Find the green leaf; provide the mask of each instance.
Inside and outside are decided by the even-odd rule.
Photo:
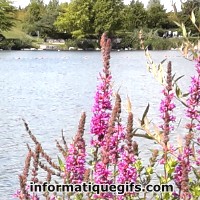
[[[181,27],[182,29],[183,37],[187,37],[187,33],[185,25],[182,23]]]
[[[163,60],[162,60],[160,64],[163,64],[167,59],[167,58]]]
[[[174,82],[179,82],[177,81],[181,79],[181,78],[185,76],[186,75],[183,75],[174,80]]]
[[[134,164],[135,168],[139,171],[141,171],[143,169],[142,164],[143,163],[139,160],[137,160]]]
[[[181,27],[181,24],[175,21],[172,21],[179,27]]]
[[[189,107],[188,106],[185,102],[180,100],[180,101],[185,107]]]
[[[162,197],[164,199],[169,200],[167,199],[172,199],[172,197],[169,192],[165,192]]]
[[[182,93],[182,92],[178,85],[176,85],[176,90],[175,91],[178,98],[181,98],[183,96]]]
[[[174,80],[176,73],[174,73],[173,77],[172,75],[172,80]]]
[[[197,23],[196,22],[195,15],[194,16],[194,11],[192,11],[190,18],[193,24]]]
[[[193,168],[193,171],[198,181],[200,178],[200,176],[197,170],[198,169]]]
[[[143,114],[141,122],[141,126],[145,125],[144,124],[144,121],[147,114],[149,110],[150,105],[149,102]]]
[[[146,173],[149,175],[153,174],[153,168],[150,166],[146,168]]]
[[[190,93],[186,93],[181,96],[186,97],[189,95],[189,94]]]
[[[135,135],[138,130],[143,130],[139,128],[135,128],[132,133],[132,136]]]
[[[63,162],[60,158],[58,155],[58,158],[59,164],[61,171],[64,171],[65,167]]]

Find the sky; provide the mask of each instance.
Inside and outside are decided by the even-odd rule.
[[[28,5],[30,1],[28,0],[13,0],[14,4],[14,5],[18,7],[19,6],[24,7]],[[167,10],[168,11],[174,10],[172,8],[172,0],[161,0],[161,4],[163,4]],[[175,1],[177,8],[180,8],[180,0],[173,0],[174,3]],[[144,3],[145,7],[146,7],[149,0],[139,0]],[[62,2],[68,2],[71,0],[59,0],[60,4]],[[129,4],[131,0],[124,0],[125,5],[126,4]],[[48,3],[49,0],[44,0],[45,3]]]

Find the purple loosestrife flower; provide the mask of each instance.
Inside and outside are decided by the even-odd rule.
[[[191,140],[193,139],[194,135],[194,130],[200,130],[200,115],[199,110],[198,110],[200,105],[199,101],[200,95],[200,57],[199,59],[198,57],[196,66],[197,76],[192,77],[191,80],[191,85],[189,91],[189,97],[186,102],[187,104],[186,116],[190,119],[190,123],[186,124],[186,128],[189,129],[189,133],[185,136],[185,146],[184,146],[182,154],[180,154],[178,158],[178,162],[179,162],[175,169],[175,173],[174,178],[175,178],[175,182],[179,189],[179,198],[182,199],[190,199],[191,195],[189,191],[189,173],[191,170],[190,156],[194,156],[193,153],[194,153],[191,146]],[[196,163],[198,166],[198,159],[197,157]],[[197,141],[198,143],[198,138]]]
[[[55,195],[52,195],[50,198],[50,200],[57,200]]]
[[[39,200],[40,198],[36,195],[32,195],[30,198],[30,200]]]
[[[127,148],[122,148],[122,152],[120,154],[120,160],[119,160],[117,165],[118,167],[118,173],[119,173],[117,178],[117,182],[123,184],[127,182],[134,182],[135,184],[137,177],[137,171],[135,167],[134,168],[134,164],[136,160],[136,159],[134,154],[130,154]]]
[[[113,183],[113,180],[111,179],[112,173],[111,169],[110,171],[108,166],[104,161],[107,161],[105,160],[103,161],[98,161],[95,165],[94,176],[94,182],[97,184],[109,184]],[[113,199],[113,194],[109,192],[101,192],[103,193],[93,195],[93,198],[98,199],[98,198],[103,199]]]
[[[16,190],[18,191],[13,195],[13,198],[18,198],[20,200],[26,200],[24,199],[31,200],[40,200],[40,199],[37,194],[32,194],[34,195],[28,194],[26,199],[24,195],[20,190]],[[28,188],[27,191],[28,193]]]
[[[113,168],[113,164],[114,166],[117,164],[118,158],[118,147],[120,142],[123,137],[124,139],[124,132],[123,127],[120,123],[121,103],[121,99],[119,94],[116,94],[116,99],[114,107],[112,110],[112,113],[109,122],[108,128],[105,136],[104,137],[104,144],[103,142],[100,151],[101,149],[101,159],[100,161],[96,163],[95,167],[94,176],[95,183],[108,184],[114,183],[114,181],[113,174],[115,174],[115,169],[113,173]],[[110,193],[101,193],[100,195],[105,198],[111,197],[113,195]]]
[[[111,174],[111,170],[109,170],[107,166],[104,162],[100,161],[96,163],[95,168],[94,177],[95,183],[100,184],[111,184],[112,182],[111,178],[110,180]]]
[[[166,147],[169,140],[169,133],[174,127],[169,123],[175,121],[175,116],[173,115],[172,114],[173,109],[175,108],[175,104],[172,101],[174,97],[174,94],[172,90],[172,83],[171,66],[171,62],[169,62],[167,68],[167,78],[166,85],[163,91],[163,93],[165,97],[161,102],[160,107],[161,118],[163,119],[164,123],[160,126],[163,131],[163,132],[164,137],[163,142]]]
[[[84,178],[85,168],[85,162],[86,155],[85,146],[85,142],[83,138],[85,121],[86,116],[85,113],[83,113],[80,120],[77,134],[76,135],[73,144],[69,144],[71,145],[69,146],[66,158],[66,177],[70,183],[80,183],[82,182]]]
[[[193,155],[192,148],[190,148],[191,141],[193,136],[190,132],[189,134],[186,135],[185,140],[185,145],[182,152],[181,153],[178,157],[178,164],[175,169],[174,174],[174,180],[176,184],[179,189],[179,198],[185,200],[190,199],[191,197],[191,195],[189,191],[189,173],[191,170],[191,164],[189,158],[189,157]]]
[[[195,152],[197,153],[196,164],[198,166],[200,166],[200,149],[199,149]]]
[[[178,156],[178,161],[180,163],[176,166],[175,170],[174,179],[176,184],[178,188],[181,188],[181,185],[183,173],[183,168],[182,164],[183,162],[185,166],[184,167],[186,166],[188,171],[188,173],[191,169],[190,163],[188,159],[187,160],[188,154],[189,156],[191,152],[192,151],[186,148],[184,148],[183,153]]]
[[[109,125],[107,132],[105,136],[104,141],[105,141],[101,149],[102,153],[102,160],[104,160],[105,155],[108,159],[108,163],[113,164],[117,164],[119,147],[120,142],[124,139],[125,135],[124,132],[124,128],[121,124],[120,120],[121,106],[121,98],[119,94],[116,94],[116,98],[114,108],[112,109],[112,113],[110,118]]]
[[[200,137],[198,137],[197,140],[197,144],[198,146],[196,148],[196,165],[199,166],[200,166]]]
[[[185,126],[190,130],[190,131],[195,128],[198,130],[200,130],[200,109],[199,111],[200,105],[200,57],[196,60],[196,64],[195,66],[197,73],[197,75],[191,78],[191,85],[189,91],[189,97],[187,100],[187,107],[188,107],[186,112],[186,116],[191,119],[191,122]]]
[[[138,147],[137,143],[132,141],[132,137],[131,136],[133,129],[133,115],[130,111],[128,118],[127,126],[126,130],[125,141],[125,145],[123,145],[119,153],[120,153],[120,159],[117,164],[118,168],[118,173],[117,182],[123,184],[126,182],[134,182],[135,184],[137,177],[137,172],[135,166],[134,168],[134,164],[136,160],[136,155],[138,154],[137,149],[138,151]]]
[[[121,184],[125,184],[127,182],[132,183],[136,183],[137,178],[138,176],[137,171],[134,165],[134,162],[135,164],[137,158],[136,155],[138,155],[138,146],[136,142],[132,141],[132,136],[131,136],[133,129],[133,115],[130,111],[128,118],[127,126],[126,130],[125,139],[125,143],[121,148],[119,152],[120,159],[119,160],[117,164],[118,170],[117,183]],[[128,194],[120,195],[116,198],[119,200],[123,200],[126,195],[135,195],[130,193]]]
[[[20,191],[22,190],[17,190],[15,194],[13,194],[13,198],[17,198],[21,200],[24,199],[24,196],[22,192]]]
[[[102,75],[100,72],[100,76],[99,79],[100,81],[98,86],[97,87],[97,91],[95,97],[95,102],[92,110],[93,114],[92,118],[91,123],[90,131],[93,136],[91,143],[93,146],[98,148],[103,144],[103,140],[108,128],[109,119],[111,114],[112,107],[111,102],[112,91],[110,85],[112,76],[111,75],[109,70],[110,66],[109,61],[110,57],[111,45],[111,40],[107,38],[105,32],[102,36],[101,41],[101,48],[103,56],[103,62],[104,66]]]
[[[115,164],[117,163],[118,157],[119,147],[118,147],[121,140],[124,139],[125,134],[124,133],[124,127],[120,124],[118,124],[114,127],[113,134],[110,139],[109,144],[110,148],[109,150],[110,156],[109,154],[110,162],[110,163]]]

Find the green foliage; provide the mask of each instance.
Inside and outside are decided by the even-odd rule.
[[[149,0],[148,3],[147,8],[148,10],[152,8],[152,7],[159,6],[160,6],[161,3],[160,0]]]
[[[117,42],[117,38],[116,40],[113,40],[112,48],[115,49],[122,49],[129,48],[137,50],[140,49],[140,43],[138,37],[138,30],[133,31],[135,32],[125,32],[127,33],[122,32],[118,32],[114,35],[117,35],[114,37],[119,38],[120,38],[120,42]]]
[[[59,156],[58,155],[58,160],[60,169],[63,171],[64,171],[65,167],[63,162]]]
[[[123,20],[122,22],[122,18],[123,2],[122,0],[96,0],[96,2],[94,6],[95,18],[94,22],[95,32],[96,34],[100,35],[104,32],[107,32],[111,34],[115,32],[116,30],[120,30],[122,26]]]
[[[7,0],[0,0],[0,32],[3,31],[7,31],[11,29],[14,25],[14,18],[15,20],[14,13],[15,9],[14,8],[11,4],[11,2]]]
[[[1,34],[0,35],[0,42],[4,40],[5,40],[5,36]]]
[[[32,43],[31,40],[27,39],[29,38],[26,38],[22,39],[6,39],[2,41],[0,41],[0,49],[7,50],[20,50],[24,48],[30,48],[32,47]]]
[[[29,5],[28,5],[25,19],[24,30],[31,35],[36,36],[41,29],[39,26],[38,22],[42,19],[42,16],[44,12],[45,6],[44,8],[44,4],[42,0],[32,0]]]
[[[55,23],[55,25],[58,29],[60,31],[71,33],[74,38],[83,38],[89,33],[93,33],[93,23],[90,23],[93,21],[94,17],[93,9],[94,1],[90,0],[84,0],[86,1],[78,0],[74,0],[69,3],[69,5],[65,4],[62,9],[64,11],[57,19]]]
[[[68,50],[70,47],[74,47],[76,49],[91,50],[93,50],[97,48],[98,47],[99,47],[97,40],[93,39],[94,40],[88,39],[70,39],[66,40],[66,46]]]
[[[147,22],[148,28],[152,29],[159,28],[165,28],[163,29],[171,28],[167,25],[169,24],[169,20],[165,9],[164,8],[163,4],[162,6],[159,0],[152,0],[154,1],[150,1],[147,12],[148,14],[148,18]]]
[[[181,9],[179,20],[186,26],[188,31],[192,34],[198,33],[197,29],[194,26],[190,18],[192,13],[193,13],[193,21],[195,18],[196,24],[197,22],[197,27],[200,27],[200,1],[198,0],[188,0],[182,4],[182,11]]]
[[[184,41],[183,41],[181,50],[184,57],[190,60],[194,60],[193,59],[198,57],[198,49],[199,43],[198,45],[200,33],[200,2],[195,0],[195,1],[188,0],[187,2],[183,3],[182,4],[182,10],[181,14],[177,12],[176,6],[174,4],[175,21],[174,19],[175,24],[179,27],[182,32],[183,37]],[[199,36],[197,37],[191,37],[191,35],[194,36]],[[184,13],[186,13],[186,14],[184,18]]]
[[[54,23],[57,18],[59,14],[59,1],[57,0],[51,0],[47,6],[45,7],[44,12],[41,16],[41,18],[38,22],[37,25],[37,29],[40,30],[40,36],[41,34],[44,38],[46,36],[53,37],[57,34],[56,27],[55,28]]]
[[[145,46],[148,46],[150,50],[170,50],[172,48],[177,48],[182,44],[183,40],[184,39],[176,38],[169,38],[165,39],[158,37],[152,37],[154,38],[150,38],[146,40],[145,39],[145,43],[144,41]]]
[[[0,49],[7,50],[11,50],[12,49],[12,45],[13,47],[14,45],[13,41],[5,40],[4,40],[0,42]]]
[[[62,13],[60,14],[55,22],[55,25],[59,31],[71,33],[74,38],[84,38],[93,33],[100,34],[105,31],[112,32],[120,29],[122,23],[122,19],[120,15],[121,11],[123,7],[123,4],[121,0],[114,0],[116,1],[111,0],[107,1],[103,0],[95,0],[97,1],[87,0],[84,1],[80,0],[72,0],[69,4],[65,4],[62,8]]]
[[[123,12],[123,16],[125,24],[124,22],[123,24],[123,28],[128,31],[132,31],[132,32],[136,29],[145,27],[147,24],[147,12],[144,7],[144,4],[139,1],[132,0],[130,4],[131,5],[126,6]]]
[[[59,39],[61,38],[65,39],[86,40],[83,38],[92,39],[98,39],[101,34],[106,30],[113,39],[113,49],[122,49],[129,48],[137,50],[141,48],[141,42],[139,39],[139,32],[141,28],[143,30],[145,45],[149,45],[150,49],[162,50],[180,47],[181,44],[178,39],[162,39],[163,34],[168,30],[177,31],[185,36],[192,35],[199,36],[198,31],[194,31],[195,27],[198,28],[200,19],[199,1],[188,1],[184,3],[181,12],[176,12],[176,11],[167,13],[160,1],[161,0],[150,0],[147,9],[145,9],[143,3],[139,0],[132,0],[129,5],[124,5],[122,0],[73,0],[69,3],[63,3],[59,5],[59,0],[51,0],[46,6],[42,0],[32,0],[28,6],[24,9],[18,9],[15,16],[16,20],[16,27],[7,33],[3,32],[3,35],[7,38],[23,38],[28,34],[34,37],[37,36],[37,40],[49,38]],[[89,46],[93,48],[99,47],[96,43],[91,44],[87,41],[85,41],[83,46]],[[182,20],[178,21],[177,20],[176,14]],[[6,0],[0,0],[0,2],[9,2]],[[2,24],[4,23],[0,23],[0,31]],[[119,38],[120,42],[115,39]],[[176,20],[176,24],[172,22]],[[1,17],[0,21],[4,19]],[[193,23],[195,26],[191,27]],[[68,40],[66,44],[70,43]]]

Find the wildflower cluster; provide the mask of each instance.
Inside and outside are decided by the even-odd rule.
[[[111,74],[109,70],[110,66],[109,63],[111,47],[111,40],[107,38],[105,32],[102,36],[101,40],[101,44],[103,57],[103,65],[104,63],[103,73],[99,73],[99,84],[97,87],[97,89],[95,97],[95,102],[92,110],[93,114],[93,116],[91,122],[91,133],[94,137],[91,142],[92,146],[96,147],[96,148],[100,147],[103,143],[104,139],[103,141],[105,135],[108,128],[109,119],[111,114],[112,107],[111,102],[112,89],[111,88],[111,78],[112,78]]]
[[[83,113],[79,124],[78,131],[75,138],[73,143],[69,146],[66,158],[66,174],[67,182],[72,183],[80,183],[82,182],[84,178],[85,168],[86,161],[85,142],[83,138],[84,130],[85,119],[86,117],[85,113]]]
[[[103,33],[100,44],[103,56],[103,71],[99,75],[99,81],[95,95],[90,126],[91,141],[88,149],[92,149],[92,156],[86,150],[86,143],[84,139],[86,114],[81,115],[77,132],[71,144],[67,145],[64,136],[62,135],[63,145],[56,141],[58,149],[64,158],[62,159],[58,157],[58,164],[45,152],[40,144],[30,130],[26,122],[24,122],[27,131],[35,145],[35,151],[28,145],[28,152],[23,173],[19,176],[20,184],[20,189],[13,197],[22,200],[33,200],[46,199],[50,200],[67,199],[74,199],[81,200],[88,199],[92,200],[97,199],[101,200],[150,199],[179,199],[184,200],[200,198],[199,185],[200,173],[199,169],[200,163],[200,137],[199,139],[200,119],[199,103],[200,95],[200,58],[198,58],[196,66],[197,76],[192,77],[191,85],[189,91],[189,96],[185,103],[186,107],[186,115],[190,121],[186,126],[188,132],[184,138],[184,144],[176,148],[170,142],[170,135],[174,129],[173,123],[176,118],[173,114],[175,106],[173,100],[175,96],[173,87],[172,66],[171,62],[168,62],[166,83],[162,92],[164,97],[160,105],[160,112],[163,123],[160,127],[161,131],[154,123],[154,128],[152,131],[146,116],[149,108],[147,107],[139,124],[135,127],[135,119],[130,108],[128,111],[128,119],[126,128],[123,124],[121,117],[121,98],[119,94],[114,94],[111,84],[112,78],[110,70],[110,62],[111,40]],[[55,176],[64,183],[69,184],[81,184],[84,182],[89,182],[97,184],[123,184],[130,183],[139,184],[145,186],[150,183],[155,183],[155,174],[160,184],[172,183],[177,186],[174,192],[156,193],[147,194],[145,191],[139,194],[132,191],[119,195],[108,191],[104,191],[99,193],[89,192],[85,194],[81,193],[65,193],[61,194],[57,193],[51,194],[45,190],[43,194],[31,193],[28,185],[28,181],[39,183],[43,182],[39,176],[39,169],[42,169],[47,175],[45,180],[49,183],[55,181],[51,178]],[[147,164],[143,164],[142,158],[140,157],[139,146],[137,142],[133,140],[136,136],[146,139],[153,139],[161,148],[152,149],[152,156]],[[115,96],[115,102],[112,106],[112,97]],[[146,133],[141,134],[142,131]]]
[[[175,116],[173,115],[172,114],[173,109],[175,108],[175,104],[173,102],[174,94],[172,89],[172,85],[171,62],[168,63],[167,72],[167,77],[166,86],[163,91],[162,91],[165,97],[166,98],[161,101],[160,108],[161,118],[162,118],[164,122],[163,125],[160,126],[163,131],[164,138],[163,142],[166,146],[169,141],[169,132],[175,128],[169,123],[175,121]]]
[[[186,115],[191,121],[191,122],[187,124],[187,128],[191,130],[194,129],[200,130],[200,114],[199,110],[200,106],[200,100],[199,102],[200,96],[200,56],[197,60],[196,58],[196,66],[195,66],[197,73],[197,75],[192,77],[191,80],[191,85],[189,91],[189,97],[187,100],[187,110]]]

